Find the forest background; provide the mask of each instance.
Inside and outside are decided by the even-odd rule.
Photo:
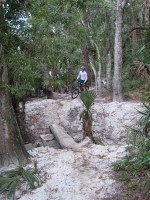
[[[15,162],[21,164],[26,163],[28,155],[24,147],[23,142],[31,140],[25,130],[24,123],[24,112],[20,113],[19,102],[22,101],[24,105],[27,98],[32,92],[34,87],[36,89],[42,88],[46,89],[52,96],[54,91],[60,91],[63,87],[70,91],[73,83],[82,65],[86,66],[90,84],[95,86],[96,90],[97,96],[102,96],[102,80],[106,78],[107,84],[107,94],[111,95],[113,101],[122,101],[131,94],[135,94],[145,99],[149,100],[150,76],[150,0],[114,0],[110,1],[82,0],[5,0],[1,0],[0,3],[0,147],[0,166],[6,166],[10,163]],[[48,72],[51,72],[51,77]]]

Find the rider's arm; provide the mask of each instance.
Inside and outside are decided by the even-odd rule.
[[[86,71],[85,80],[84,82],[85,84],[88,78],[87,77],[87,73]]]
[[[79,73],[77,77],[77,81],[79,79],[81,75],[79,71]]]

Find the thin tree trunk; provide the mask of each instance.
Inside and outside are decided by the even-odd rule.
[[[99,61],[99,67],[97,81],[97,97],[101,97],[102,95],[101,81],[101,64]]]
[[[137,30],[133,30],[132,35],[132,55],[133,63],[135,61],[135,57],[137,46]]]
[[[107,9],[106,10],[105,22],[106,26],[105,24],[106,38],[106,62],[107,62],[106,65],[106,76],[107,84],[106,86],[109,91],[111,90],[111,66],[112,68],[111,63],[112,62],[111,55],[111,48],[110,29],[111,31],[110,22],[110,13],[111,11]]]
[[[43,74],[44,78],[44,86],[46,91],[47,99],[53,99],[54,98],[53,93],[52,87],[50,82],[50,78],[51,78],[49,75],[48,69],[46,67],[45,70]]]
[[[101,65],[100,54],[97,44],[94,42],[93,42],[96,48],[96,50],[98,58],[98,73],[96,70],[93,64],[91,59],[90,58],[90,63],[94,74],[95,80],[96,93],[97,97],[101,97],[102,93],[101,95],[102,91],[101,84],[101,67],[102,69]]]
[[[144,23],[150,24],[150,0],[145,0],[145,4],[144,17]]]
[[[73,77],[72,68],[68,59],[67,60],[67,86],[70,93],[72,89],[72,83],[73,85],[72,80],[73,82]]]
[[[125,4],[126,6],[127,0],[117,0],[117,4],[116,19],[115,37],[114,55],[114,69],[113,86],[113,101],[117,101],[119,102],[123,101],[122,92],[121,74],[122,70],[122,34],[121,36],[122,32],[123,15],[123,11]]]
[[[97,96],[100,97],[101,97],[102,93],[101,95],[102,90],[101,85],[101,72],[102,68],[101,64],[100,53],[99,49],[96,43],[94,43],[95,45],[98,57],[98,71],[97,84]]]
[[[112,63],[111,59],[112,60],[111,56],[111,52],[109,51],[107,55],[107,59],[106,72],[106,76],[107,84],[106,82],[107,85],[106,86],[109,91],[111,90],[111,61]]]
[[[89,83],[91,83],[90,76],[89,63],[89,53],[87,45],[87,41],[85,39],[84,44],[84,46],[82,51],[83,59],[83,64],[85,67],[88,75],[88,79]]]
[[[91,121],[83,118],[83,139],[85,139],[85,137],[89,137],[90,138],[92,142],[94,142],[94,138],[92,132],[92,125]]]
[[[92,71],[93,71],[95,83],[95,87],[96,95],[98,94],[97,83],[97,73],[93,63],[92,64],[92,59],[90,57],[90,63]]]
[[[84,43],[82,51],[83,59],[83,64],[86,68],[86,72],[87,70],[89,84],[91,84],[91,76],[89,66],[90,59],[89,58],[89,54],[88,43],[88,39],[86,36],[83,41],[83,45]],[[83,25],[88,31],[88,15],[87,11],[85,11],[83,19]]]

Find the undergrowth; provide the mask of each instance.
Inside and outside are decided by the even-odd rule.
[[[130,194],[132,190],[132,195],[135,196],[140,193],[140,198],[146,200],[150,199],[150,104],[149,102],[146,104],[144,104],[144,108],[143,112],[139,111],[140,115],[141,116],[136,125],[136,128],[131,128],[130,130],[130,134],[129,143],[126,149],[127,153],[127,155],[123,160],[119,160],[114,163],[113,164],[114,169],[119,177],[119,179],[125,183],[130,192]]]

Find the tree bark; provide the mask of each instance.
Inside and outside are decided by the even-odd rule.
[[[92,124],[90,120],[83,118],[83,139],[85,139],[85,137],[89,137],[90,138],[92,142],[94,142],[94,138],[92,132]]]
[[[23,142],[18,125],[14,111],[11,100],[10,95],[7,89],[8,82],[8,78],[7,67],[5,63],[4,56],[4,50],[3,45],[4,39],[3,35],[6,34],[7,30],[7,24],[5,20],[2,4],[0,6],[0,22],[1,20],[0,27],[0,78],[0,167],[6,167],[11,164],[20,165],[24,165],[27,161],[28,156],[29,156],[24,146]]]
[[[84,43],[82,51],[83,59],[83,64],[86,68],[86,72],[87,70],[89,84],[91,84],[91,77],[89,65],[90,60],[89,57],[89,53],[88,42],[89,42],[87,37],[86,35],[83,41],[83,45]],[[84,16],[82,20],[83,20],[83,25],[87,31],[88,29],[88,13],[86,10],[84,13]]]
[[[0,56],[1,54],[0,63],[0,167],[5,167],[11,164],[19,165],[23,165],[27,162],[28,154],[24,146],[23,142],[17,122],[15,114],[13,108],[11,100],[9,93],[6,88],[6,87],[8,83],[8,78],[7,67],[4,62],[2,47],[1,43],[0,45]]]
[[[107,85],[106,86],[109,91],[110,91],[112,87],[111,82],[111,70],[112,72],[111,68],[113,67],[111,65],[112,59],[110,50],[107,54],[107,58],[106,71],[106,76],[107,84],[106,82]]]
[[[44,87],[46,91],[47,99],[54,99],[52,87],[50,82],[50,78],[52,77],[49,76],[48,69],[46,68],[43,74],[44,78]]]
[[[68,59],[67,60],[67,86],[70,93],[72,90],[72,86],[73,82],[72,84],[73,80],[73,75],[72,68]]]
[[[92,58],[90,56],[90,62],[91,68],[93,72],[94,76],[95,86],[96,96],[98,94],[97,81],[97,72],[95,67],[94,66],[93,61],[92,63]]]
[[[95,44],[98,57],[98,69],[97,84],[97,91],[98,89],[97,93],[98,97],[101,97],[102,93],[101,78],[101,72],[102,68],[100,56],[100,52],[98,47],[96,43]]]
[[[121,76],[122,68],[122,34],[121,36],[122,32],[123,15],[123,11],[125,4],[126,6],[127,0],[117,0],[117,4],[116,19],[115,37],[114,55],[114,69],[113,86],[113,101],[117,101],[119,102],[123,101],[122,92]]]
[[[91,68],[92,68],[95,80],[95,85],[96,93],[97,97],[101,97],[102,95],[102,91],[101,76],[101,72],[102,68],[100,56],[100,52],[98,47],[96,43],[94,41],[93,43],[95,46],[98,59],[98,71],[96,71],[96,67],[95,69],[93,62],[92,64],[92,59],[90,56],[90,60]]]
[[[90,76],[89,63],[89,51],[87,45],[87,41],[85,38],[84,42],[84,46],[82,50],[83,60],[83,65],[85,66],[88,76],[89,83],[91,83]]]
[[[34,138],[30,133],[29,135],[29,131],[26,125],[25,118],[25,106],[26,98],[25,96],[22,100],[22,112],[20,109],[20,104],[19,106],[20,102],[18,98],[17,100],[14,96],[12,99],[12,103],[15,114],[17,121],[20,131],[21,135],[22,138],[24,143],[33,143],[35,139]]]
[[[110,29],[111,31],[110,22],[110,14],[107,12],[112,12],[106,9],[105,23],[106,25],[105,24],[106,38],[106,55],[107,53],[106,58],[107,58],[106,61],[107,59],[106,68],[106,76],[107,84],[106,86],[109,91],[111,90],[111,66],[112,68],[111,63],[112,62],[111,55],[111,48]]]
[[[145,4],[144,17],[144,23],[145,23],[149,25],[150,23],[150,0],[145,0]]]

